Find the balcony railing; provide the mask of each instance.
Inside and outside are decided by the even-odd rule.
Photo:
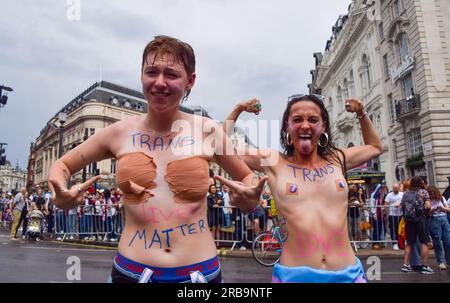
[[[420,96],[418,95],[412,95],[403,100],[397,101],[395,104],[395,109],[397,120],[401,122],[402,121],[412,116],[414,116],[419,113],[420,109],[421,109],[420,100]]]

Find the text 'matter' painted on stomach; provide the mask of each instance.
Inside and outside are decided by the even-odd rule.
[[[129,243],[129,247],[133,244],[137,237],[139,238],[137,243],[143,244],[144,250],[149,249],[156,245],[156,247],[162,249],[163,247],[163,242],[162,238],[165,239],[165,244],[169,249],[171,246],[171,240],[170,235],[174,232],[178,233],[184,237],[203,232],[203,231],[208,230],[205,226],[205,220],[201,218],[198,222],[189,224],[182,224],[175,227],[159,231],[158,229],[154,229],[152,235],[150,232],[147,236],[147,231],[145,228],[137,230]],[[159,243],[159,247],[157,246]]]

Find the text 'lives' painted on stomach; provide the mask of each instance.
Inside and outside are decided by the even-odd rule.
[[[205,226],[205,220],[202,219],[197,222],[189,224],[182,224],[175,227],[162,230],[155,229],[147,233],[147,229],[143,228],[137,230],[129,243],[129,248],[134,243],[138,245],[143,245],[143,249],[149,249],[153,247],[163,249],[163,242],[169,249],[171,246],[171,236],[173,233],[177,233],[183,237],[187,237],[208,230]]]

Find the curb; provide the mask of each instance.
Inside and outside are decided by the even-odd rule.
[[[359,249],[355,254],[357,257],[364,258],[372,256],[376,256],[386,258],[403,258],[404,250],[395,251],[389,248],[381,250],[363,249]],[[81,246],[102,249],[107,249],[116,250],[118,246],[117,242],[112,243],[110,242],[103,242],[88,240],[70,240],[60,241],[52,240],[52,242],[64,244],[80,245]],[[247,250],[241,251],[236,249],[231,251],[229,248],[220,248],[216,250],[218,256],[226,257],[253,258],[252,251],[248,248]],[[430,250],[429,255],[430,258],[435,258],[434,250]]]

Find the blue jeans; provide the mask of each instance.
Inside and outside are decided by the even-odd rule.
[[[433,242],[433,244],[438,264],[445,263],[450,264],[450,226],[446,216],[433,216],[431,220],[430,227],[430,232]]]
[[[116,238],[116,234],[115,234],[113,226],[114,226],[115,216],[106,216],[105,221],[105,233],[106,231],[109,239]]]
[[[56,211],[55,222],[55,232],[57,235],[60,234],[64,233],[65,223],[65,218],[64,211],[60,211],[58,210]]]
[[[68,216],[66,232],[71,233],[75,233],[76,231],[76,223],[77,215],[75,214],[72,214],[68,215]]]
[[[224,227],[226,228],[230,227],[231,223],[231,218],[229,213],[224,213],[224,217],[225,221]]]
[[[90,237],[92,232],[92,225],[91,221],[92,215],[83,215],[81,218],[81,231],[82,237]]]
[[[380,219],[376,220],[373,216],[371,219],[373,228],[372,237],[372,241],[380,241],[382,240],[381,236],[383,229],[383,223],[382,219]]]

